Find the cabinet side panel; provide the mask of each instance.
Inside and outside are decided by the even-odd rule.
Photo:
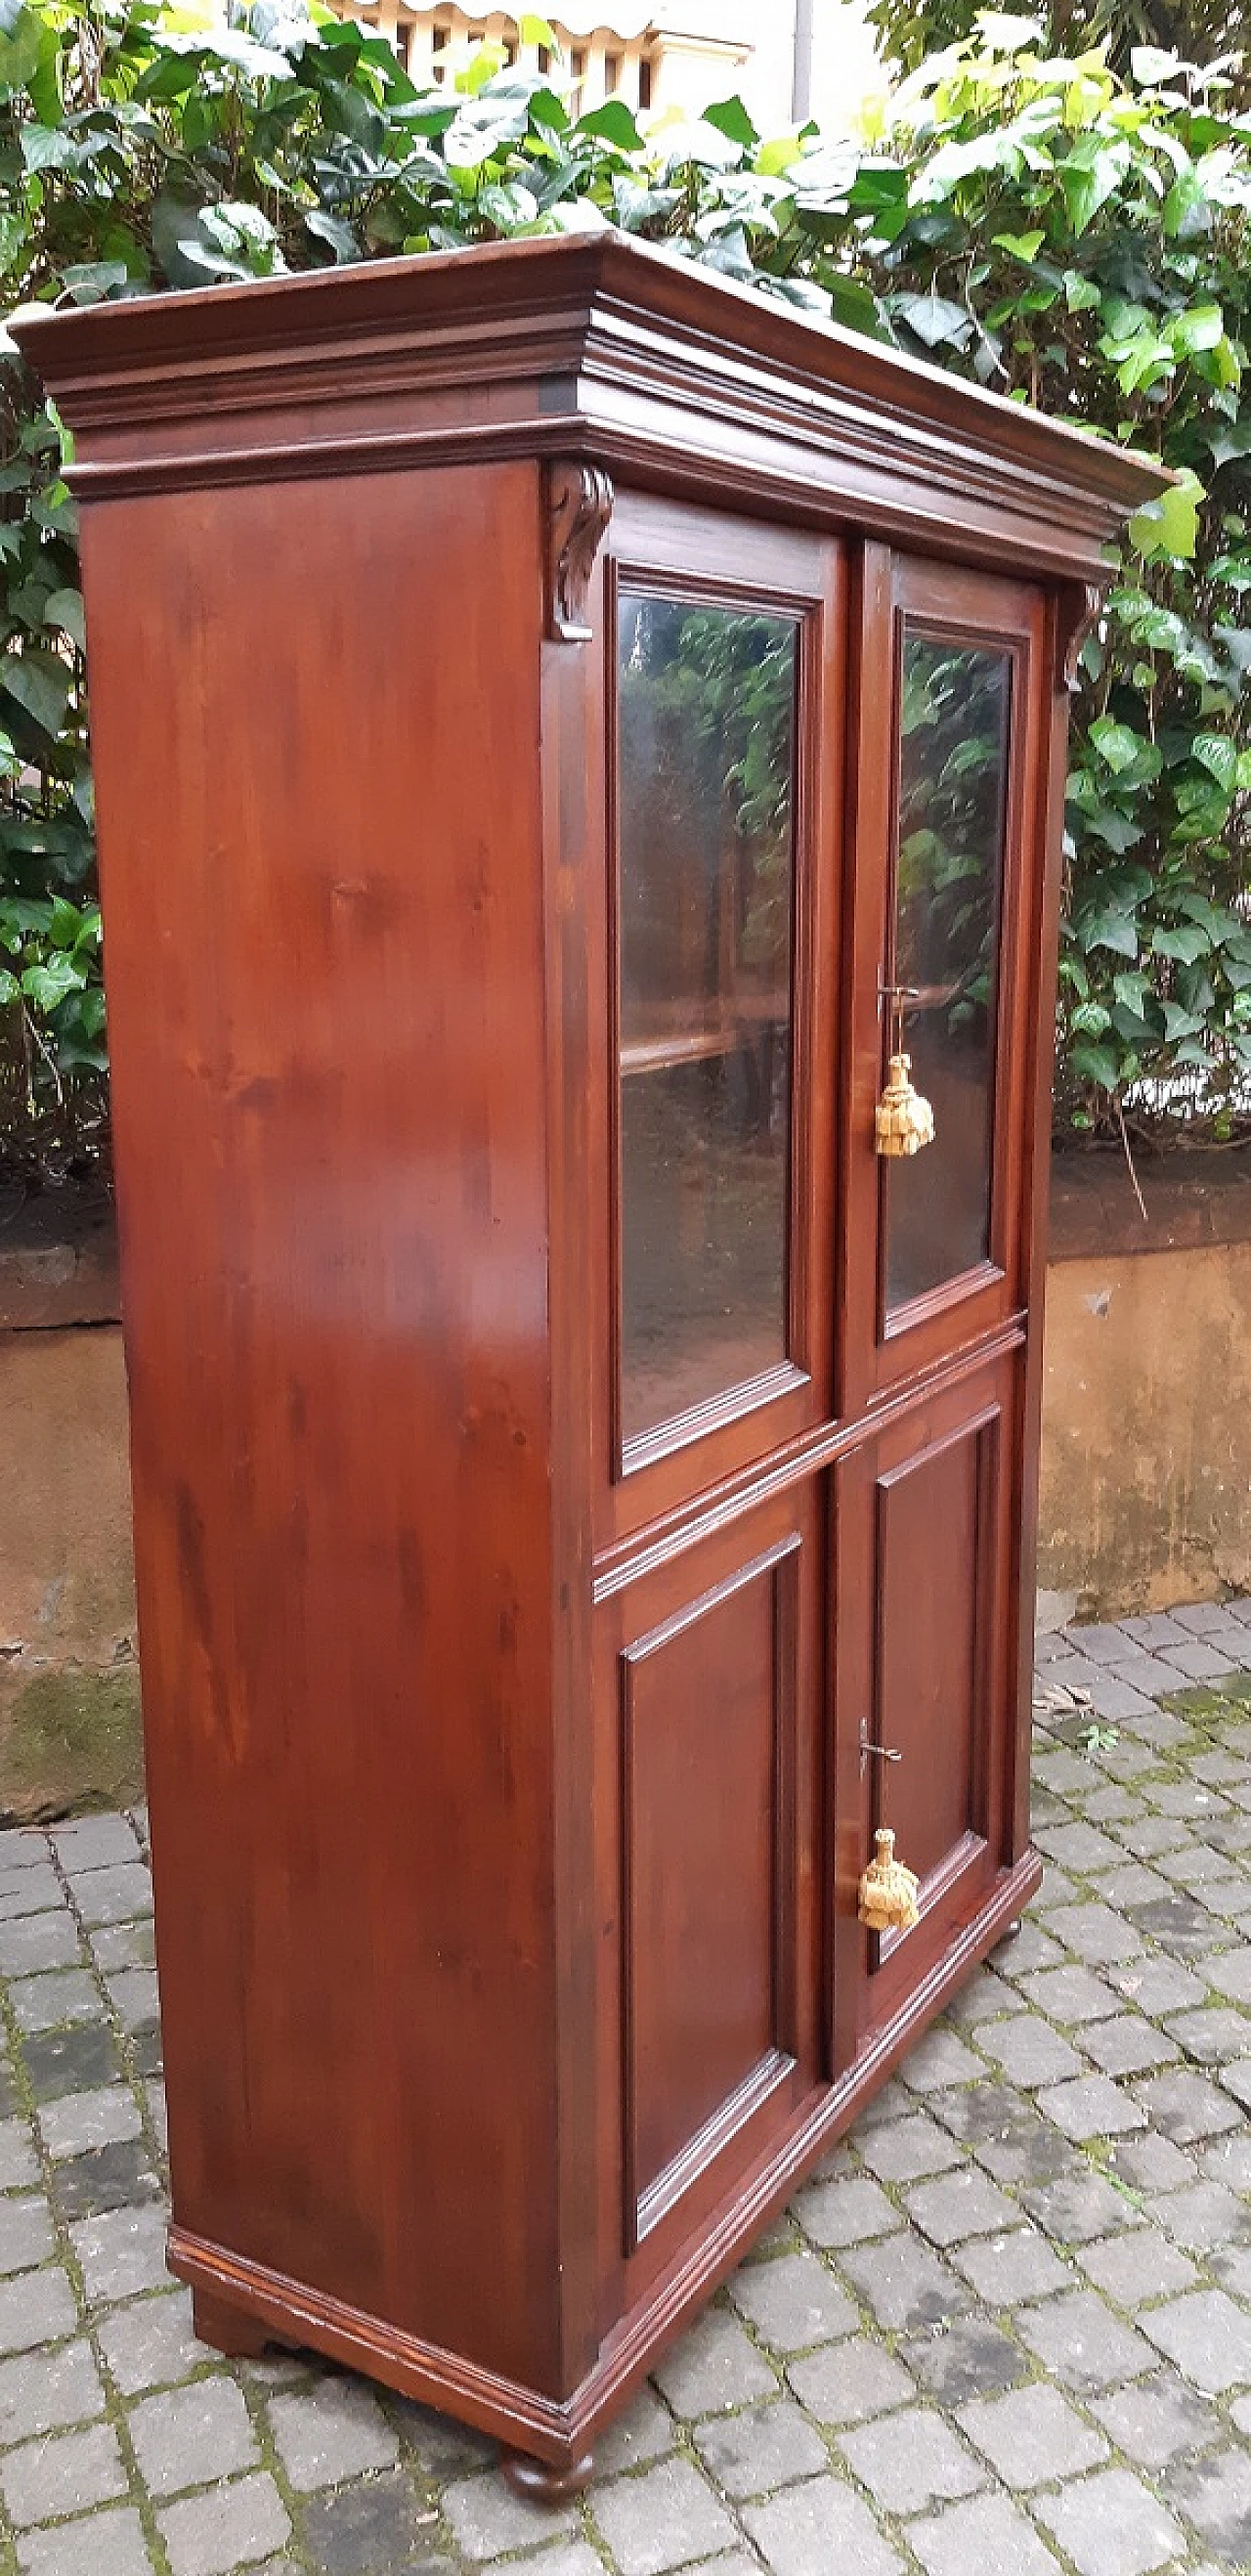
[[[554,2121],[545,1091],[538,717],[539,519],[534,468],[515,464],[139,499],[89,513],[86,564],[104,879],[143,1655],[176,2215],[180,2225],[533,2386],[555,2377]]]

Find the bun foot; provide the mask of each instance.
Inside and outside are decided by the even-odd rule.
[[[501,2466],[505,2480],[516,2494],[539,2505],[560,2503],[583,2492],[589,2483],[593,2473],[593,2454],[589,2451],[568,2465],[560,2467],[517,2452],[506,2451],[501,2454]]]
[[[199,2289],[192,2289],[193,2324],[196,2337],[228,2357],[256,2359],[279,2340],[265,2325],[250,2314]]]

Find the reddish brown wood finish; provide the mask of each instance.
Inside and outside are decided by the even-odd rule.
[[[303,2341],[463,2416],[576,2485],[597,2430],[1028,1897],[1028,1670],[1047,1102],[1068,647],[1119,519],[1160,487],[1155,469],[613,238],[501,250],[105,309],[18,328],[78,435],[104,885],[143,1655],[174,2195],[170,2261],[193,2284],[198,2328],[227,2349]],[[797,621],[793,1043],[785,1362],[638,1442],[619,1436],[616,601],[622,585]],[[872,1143],[894,854],[895,660],[901,616],[1014,656],[1010,810],[1000,953],[990,1258],[900,1320],[881,1311],[881,1181]],[[873,1942],[856,1921],[856,1885],[880,1814],[925,1876],[919,1929]]]

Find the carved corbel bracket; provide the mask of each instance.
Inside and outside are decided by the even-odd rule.
[[[1061,599],[1057,630],[1057,655],[1056,690],[1075,694],[1079,686],[1079,662],[1084,645],[1098,618],[1103,605],[1104,591],[1102,585],[1072,583],[1066,587]]]
[[[614,497],[612,484],[604,470],[584,462],[556,460],[548,468],[547,578],[548,582],[547,632],[556,641],[579,642],[589,640],[593,631],[586,622],[587,597],[596,556],[611,515]]]

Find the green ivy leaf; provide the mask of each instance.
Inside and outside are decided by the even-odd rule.
[[[1232,796],[1238,783],[1239,754],[1236,744],[1225,737],[1214,733],[1200,733],[1195,735],[1191,747],[1193,756],[1210,774],[1227,796]]]

